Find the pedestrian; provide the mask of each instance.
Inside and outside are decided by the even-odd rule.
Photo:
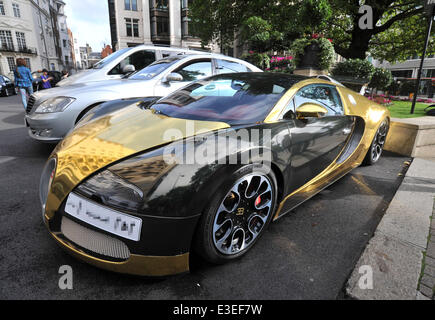
[[[63,80],[69,77],[69,72],[67,70],[63,70],[62,73],[62,80]]]
[[[26,61],[19,57],[16,61],[17,68],[14,71],[15,85],[19,90],[22,98],[22,102],[25,110],[26,110],[29,97],[33,94],[33,86],[32,84],[33,80],[30,69],[27,68]]]
[[[54,79],[51,77],[49,77],[48,71],[47,69],[43,69],[43,74],[41,75],[41,79],[43,83],[43,87],[44,89],[48,89],[52,88],[50,81]]]

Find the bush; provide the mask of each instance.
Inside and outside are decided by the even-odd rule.
[[[323,70],[329,70],[333,64],[335,56],[335,52],[332,44],[330,39],[327,39],[322,36],[317,34],[313,34],[310,38],[301,38],[294,41],[291,47],[291,50],[294,55],[294,58],[296,66],[299,66],[305,53],[305,48],[313,44],[317,44],[321,50],[318,57],[319,61],[318,66]]]
[[[252,51],[251,51],[247,54],[243,54],[241,58],[241,59],[246,61],[250,63],[263,70],[270,69],[270,63],[271,59],[267,53],[256,53]]]
[[[375,67],[367,60],[355,59],[350,59],[343,62],[337,64],[332,71],[332,76],[345,76],[352,77],[358,79],[366,79],[370,81],[375,71]]]
[[[294,60],[293,56],[287,56],[283,57],[277,56],[272,56],[270,62],[270,68],[266,69],[266,71],[274,72],[291,73],[295,70]]]
[[[375,68],[375,71],[373,75],[369,84],[369,87],[374,89],[378,89],[383,91],[387,89],[393,81],[393,77],[391,71],[386,69],[380,68]]]

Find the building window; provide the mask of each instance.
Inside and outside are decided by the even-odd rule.
[[[67,40],[63,39],[63,47],[66,48],[67,48]]]
[[[125,19],[126,23],[126,32],[128,37],[132,37],[132,19],[128,18]]]
[[[150,0],[150,9],[155,9],[167,11],[169,9],[169,5],[168,0]]]
[[[134,37],[139,37],[139,20],[137,19],[133,19],[133,33]]]
[[[125,0],[124,2],[125,6],[125,10],[132,11],[138,11],[137,0]]]
[[[20,18],[21,18],[20,9],[18,4],[14,3],[12,4],[14,15],[15,17]]]
[[[169,36],[169,18],[165,17],[158,16],[156,22],[157,20],[157,35],[160,36]]]
[[[0,1],[0,15],[5,15],[5,10],[3,1]]]
[[[13,42],[12,35],[11,31],[0,30],[0,45],[2,49],[13,50]]]
[[[14,58],[12,57],[7,57],[7,60],[10,72],[14,72],[16,68],[16,63]]]
[[[27,49],[25,35],[25,33],[21,32],[16,32],[16,36],[17,40],[18,48],[20,51]]]

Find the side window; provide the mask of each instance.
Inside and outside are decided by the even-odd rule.
[[[250,70],[245,66],[236,62],[226,60],[222,60],[218,59],[216,60],[218,72],[220,74],[236,73],[243,72],[249,72]]]
[[[156,58],[155,52],[153,51],[141,50],[143,51],[138,51],[129,56],[122,61],[114,68],[109,72],[109,75],[118,75],[123,73],[122,71],[125,66],[130,65],[134,65],[137,71],[138,71],[144,68],[150,64],[154,62],[155,62]]]
[[[327,108],[328,112],[327,116],[343,115],[344,111],[341,99],[337,90],[335,87],[330,85],[314,84],[303,88],[297,93],[294,99],[295,107],[296,109],[303,104],[311,102],[319,104]]]
[[[162,55],[162,58],[164,58],[177,55],[183,53],[183,51],[167,51],[163,50],[161,51]]]
[[[212,65],[211,61],[200,61],[198,62],[194,62],[184,66],[175,71],[176,72],[183,76],[183,81],[188,82],[199,80],[208,77],[212,76]]]

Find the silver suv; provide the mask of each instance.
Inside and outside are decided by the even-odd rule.
[[[124,75],[144,68],[157,60],[170,56],[181,54],[204,54],[204,52],[191,50],[184,48],[162,47],[147,45],[140,45],[135,47],[122,49],[115,52],[97,63],[90,69],[82,71],[69,77],[68,78],[57,83],[57,86],[66,86],[78,83],[99,81],[121,79]]]

